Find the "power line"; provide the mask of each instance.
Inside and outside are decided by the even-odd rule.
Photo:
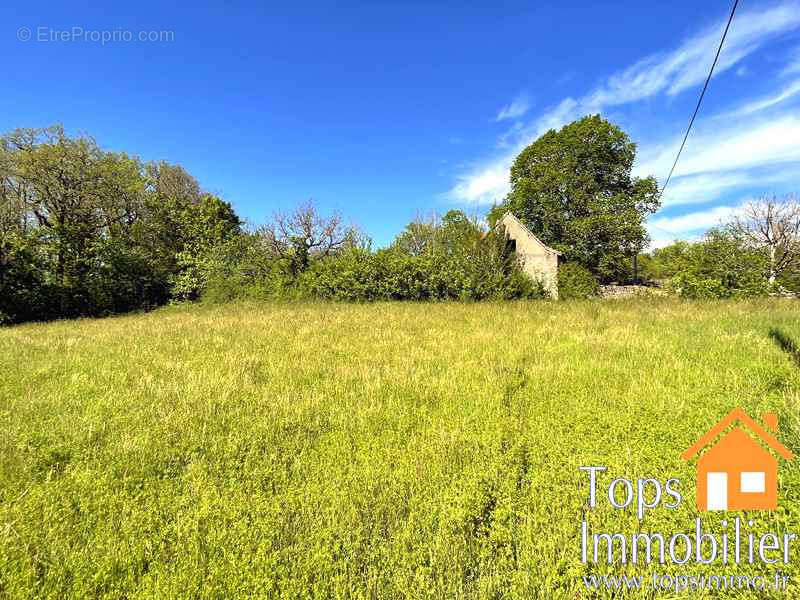
[[[734,0],[733,6],[721,39],[713,62],[694,111],[685,134],[666,181],[659,195],[659,203],[665,190],[669,183],[680,156],[683,150],[696,117],[699,111],[700,107],[716,65],[733,18],[738,4],[740,0]]]
[[[682,237],[677,234],[662,227],[656,225],[650,222],[647,222],[649,226],[659,230],[670,235],[675,239],[679,239]]]

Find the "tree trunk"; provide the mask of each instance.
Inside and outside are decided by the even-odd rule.
[[[774,245],[770,245],[770,263],[769,284],[772,285],[774,284],[777,276],[776,269],[776,249]]]

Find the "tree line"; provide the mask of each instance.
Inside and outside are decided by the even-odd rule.
[[[700,299],[751,297],[773,294],[800,295],[800,203],[795,195],[788,194],[782,197],[766,196],[747,202],[739,213],[707,232],[702,240],[692,242],[678,241],[650,253],[641,259],[644,276],[650,280],[663,282],[668,289],[684,297]]]
[[[309,202],[258,227],[247,227],[228,202],[201,189],[196,179],[180,166],[103,150],[88,136],[68,137],[61,126],[17,130],[0,137],[0,323],[113,314],[187,300],[225,301],[240,298],[317,298],[362,301],[374,300],[501,299],[546,297],[544,286],[524,275],[497,221],[510,210],[545,243],[561,252],[566,263],[559,268],[559,288],[563,297],[586,297],[596,294],[601,283],[661,282],[681,295],[700,298],[755,295],[800,287],[798,240],[800,215],[795,198],[774,198],[752,203],[742,215],[695,243],[680,242],[647,254],[646,218],[659,208],[656,180],[631,176],[636,147],[622,130],[595,114],[545,134],[521,152],[510,170],[510,194],[483,217],[452,210],[440,218],[414,219],[387,248],[374,249],[369,238],[356,227],[346,225],[339,215],[323,215]]]
[[[171,298],[196,298],[199,293],[197,263],[207,250],[241,233],[242,224],[229,203],[201,190],[196,180],[181,167],[163,162],[149,164],[127,154],[102,151],[91,137],[68,137],[61,126],[47,128],[16,130],[0,138],[0,323],[116,313],[161,305]]]

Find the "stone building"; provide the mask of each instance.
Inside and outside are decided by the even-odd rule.
[[[540,281],[553,298],[558,297],[557,275],[560,253],[542,242],[517,218],[511,212],[507,212],[498,223],[498,227],[503,226],[508,240],[519,261],[523,271],[531,277]]]

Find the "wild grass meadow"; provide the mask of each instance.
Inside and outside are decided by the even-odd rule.
[[[592,598],[580,579],[586,574],[703,571],[697,566],[584,565],[580,559],[580,521],[608,531],[690,530],[695,519],[693,466],[682,462],[678,455],[729,410],[739,405],[755,418],[769,410],[780,415],[780,440],[795,453],[800,452],[800,370],[791,349],[800,336],[800,313],[794,300],[695,302],[654,298],[599,302],[411,303],[340,304],[318,303],[167,307],[147,314],[16,326],[0,329],[0,598]],[[683,501],[678,510],[653,509],[639,522],[634,508],[615,510],[606,502],[588,511],[588,484],[580,465],[607,465],[605,478],[680,478]],[[800,521],[800,472],[796,463],[781,464],[778,512],[756,514],[756,530],[797,528]],[[800,594],[800,575],[796,564],[727,567],[731,573],[766,573],[774,567],[792,576],[787,598]],[[704,516],[704,523],[717,524],[720,516]],[[658,597],[683,597],[663,591]]]

